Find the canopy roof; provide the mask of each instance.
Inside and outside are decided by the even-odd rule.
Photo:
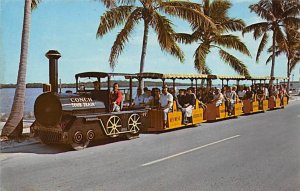
[[[137,76],[135,74],[119,73],[113,73],[97,72],[82,72],[84,73],[79,73],[75,75],[75,77],[76,79],[80,77],[81,78],[91,77],[100,78],[104,78],[114,76],[122,76],[130,78],[128,77],[133,77]]]
[[[159,79],[206,79],[207,77],[207,75],[203,74],[170,74],[154,73],[139,73],[137,74],[136,74],[138,78],[142,78]]]
[[[244,76],[233,76],[219,75],[209,75],[208,78],[210,79],[214,79],[229,80],[244,80],[247,78]]]

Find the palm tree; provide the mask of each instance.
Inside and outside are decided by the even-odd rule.
[[[285,40],[285,35],[283,29],[292,26],[299,28],[300,24],[300,19],[298,18],[300,9],[299,0],[288,0],[290,1],[282,0],[261,0],[257,3],[253,4],[249,6],[251,12],[255,13],[259,16],[265,21],[252,24],[248,26],[244,29],[243,33],[253,32],[253,35],[255,39],[262,37],[258,49],[256,59],[257,63],[261,53],[264,49],[268,41],[269,36],[269,32],[272,32],[272,63],[270,76],[274,78],[275,59],[275,55],[276,45],[283,46],[287,51],[288,46]],[[269,82],[272,83],[272,80]]]
[[[128,42],[130,35],[134,28],[140,21],[144,21],[144,27],[142,51],[140,61],[140,72],[142,73],[144,70],[145,59],[149,32],[149,28],[152,27],[158,36],[158,41],[162,50],[167,52],[176,57],[182,62],[184,61],[184,57],[183,53],[177,44],[174,38],[174,31],[172,27],[172,22],[160,13],[178,17],[188,21],[194,26],[202,26],[203,28],[214,24],[200,11],[200,4],[183,1],[173,1],[151,0],[139,0],[139,6],[136,6],[136,0],[122,0],[118,1],[110,0],[102,0],[107,7],[111,7],[101,18],[101,19],[97,33],[97,37],[102,37],[107,33],[117,26],[124,24],[124,28],[118,34],[111,50],[109,61],[110,66],[114,69],[117,62],[117,59],[124,49],[126,41]],[[120,6],[116,6],[117,2],[121,4]]]
[[[237,58],[231,54],[227,52],[224,48],[234,49],[246,55],[251,56],[249,51],[243,42],[240,41],[239,37],[228,33],[228,32],[233,31],[241,31],[245,26],[244,22],[240,19],[230,18],[228,15],[228,11],[232,5],[229,1],[223,0],[215,0],[211,2],[208,0],[203,0],[203,11],[206,16],[210,18],[215,25],[215,28],[211,27],[205,29],[200,26],[193,27],[193,34],[178,33],[174,36],[179,42],[189,44],[196,42],[200,44],[195,51],[194,56],[194,65],[197,70],[201,73],[209,74],[211,71],[206,63],[206,57],[210,52],[212,48],[216,48],[219,50],[219,54],[220,58],[237,72],[242,75],[250,76],[246,66]]]
[[[29,37],[30,25],[31,14],[31,10],[35,8],[40,1],[41,0],[25,0],[24,13],[23,25],[22,34],[21,47],[20,60],[17,80],[17,84],[15,92],[14,99],[11,111],[9,117],[2,130],[1,135],[7,137],[11,138],[15,137],[19,137],[22,135],[23,125],[23,118],[25,98],[26,84],[25,79],[26,81],[26,72],[28,52]]]
[[[282,54],[285,54],[287,58],[287,72],[288,82],[287,89],[289,92],[290,82],[290,76],[292,71],[295,67],[300,61],[300,33],[297,29],[288,27],[285,31],[286,36],[285,41],[288,46],[287,45],[287,50],[286,47],[282,45],[284,44],[278,44],[280,45],[276,46],[275,56],[278,56]],[[266,63],[267,65],[272,59],[273,55],[271,54],[267,60]],[[272,53],[273,52],[272,48],[273,47],[269,48],[268,52]]]

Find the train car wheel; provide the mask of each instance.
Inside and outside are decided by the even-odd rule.
[[[131,131],[128,133],[126,133],[126,137],[127,139],[131,139],[136,138],[139,134],[141,124],[141,120],[139,115],[137,114],[133,114],[129,117],[128,122],[128,131]]]
[[[83,133],[80,131],[76,131],[74,134],[72,143],[71,145],[74,150],[81,150],[87,147],[90,141],[87,139],[85,139]]]
[[[108,119],[106,127],[107,135],[111,137],[117,137],[119,134],[121,130],[122,125],[121,123],[121,119],[117,116],[112,116]]]

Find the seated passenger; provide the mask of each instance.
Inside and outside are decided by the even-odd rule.
[[[227,87],[227,92],[226,90],[225,97],[227,102],[228,114],[229,116],[232,115],[234,108],[234,104],[236,103],[237,95],[235,91],[236,89],[235,87],[233,91],[233,88],[229,87]]]
[[[251,88],[250,86],[246,88],[248,89],[247,90],[245,94],[244,99],[247,99],[251,101],[249,102],[253,102],[254,94],[254,93]]]
[[[224,97],[222,93],[221,94],[221,89],[220,88],[216,88],[213,101],[215,101],[216,105],[216,107],[219,107],[224,101]]]
[[[79,87],[79,91],[85,91],[85,85],[81,84]]]
[[[145,87],[143,89],[143,94],[142,95],[144,98],[149,96],[147,94],[148,89],[149,88]]]
[[[153,99],[153,96],[151,95],[151,91],[149,90],[146,91],[146,96],[144,98],[144,104],[148,106],[152,106],[151,105]]]
[[[162,109],[164,114],[164,125],[163,123],[164,128],[166,128],[168,112],[170,111],[173,105],[173,98],[172,93],[171,95],[168,91],[168,89],[167,85],[164,85],[162,88],[162,95],[161,93],[159,101],[160,105],[160,109]]]
[[[257,100],[259,103],[259,107],[262,108],[263,106],[263,101],[265,98],[265,93],[262,85],[260,85],[257,90]]]
[[[185,96],[185,101],[183,106],[182,109],[184,124],[190,123],[189,122],[188,118],[192,117],[192,110],[194,109],[195,103],[196,100],[195,95],[192,91],[192,88],[191,87],[187,89],[187,92]]]
[[[271,88],[270,96],[273,97],[274,101],[275,101],[278,96],[279,93],[275,85],[274,87],[272,84],[272,90]]]
[[[110,94],[110,104],[113,112],[115,111],[117,112],[121,110],[121,103],[123,99],[122,93],[119,89],[119,87],[118,83],[114,83],[113,86],[113,90]]]
[[[214,98],[214,89],[209,87],[208,87],[204,93],[203,101],[205,104],[209,104],[209,103],[213,102]]]
[[[186,91],[185,89],[181,89],[180,88],[179,93],[177,97],[177,107],[181,110],[183,107],[185,103],[185,99]]]
[[[156,108],[160,107],[159,106],[160,94],[160,89],[158,88],[153,88],[152,90],[152,94],[153,98],[151,102],[151,107]]]
[[[100,97],[100,82],[99,81],[95,81],[93,82],[94,88],[94,90],[92,92],[92,98],[95,99],[99,99]]]
[[[142,94],[141,88],[137,88],[137,93],[136,97],[135,97],[133,102],[132,105],[133,106],[139,106],[144,103],[144,96]]]
[[[238,93],[237,93],[240,100],[243,100],[246,93],[246,87],[240,86],[239,87]]]
[[[265,99],[269,99],[269,94],[268,85],[266,85],[268,84],[264,85],[264,88],[263,91],[264,89]]]

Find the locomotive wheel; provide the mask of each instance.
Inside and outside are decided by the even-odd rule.
[[[107,135],[111,137],[115,137],[119,136],[119,131],[120,133],[122,125],[121,123],[121,119],[117,116],[112,116],[108,119],[106,127]]]
[[[131,131],[128,133],[126,133],[126,138],[129,139],[133,139],[138,137],[140,129],[141,123],[140,116],[137,114],[133,114],[129,117],[128,122],[128,131]]]
[[[83,133],[80,131],[76,131],[74,134],[72,143],[71,144],[72,148],[75,150],[81,150],[87,147],[90,141],[87,139],[85,139]]]

